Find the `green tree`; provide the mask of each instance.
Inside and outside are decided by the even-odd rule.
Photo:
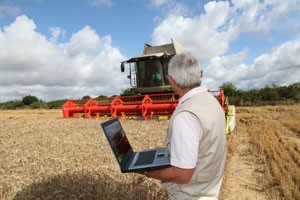
[[[20,101],[22,100],[13,100],[15,101],[10,101],[2,103],[0,103],[0,109],[4,109],[15,110],[15,109],[23,107],[25,105]]]
[[[30,105],[30,108],[33,109],[48,109],[48,107],[46,103],[41,101],[37,101],[39,102],[35,102]]]
[[[287,99],[292,99],[296,101],[299,101],[300,99],[300,82],[296,83],[295,83],[288,86]]]
[[[106,98],[108,96],[102,95],[100,95],[96,98]]]
[[[40,100],[38,98],[34,96],[29,95],[24,97],[23,96],[22,103],[26,105],[30,105],[34,103],[34,102],[38,102]]]
[[[278,93],[276,89],[276,87],[272,87],[266,86],[264,88],[260,90],[261,96],[263,101],[274,101],[278,100]]]
[[[83,99],[88,99],[92,98],[88,95],[86,95],[81,98]]]
[[[67,101],[67,99],[63,99],[61,100],[56,100],[48,102],[47,103],[47,107],[50,109],[54,109],[61,108],[63,104]]]
[[[121,94],[119,95],[122,96],[129,96],[138,95],[139,93],[137,89],[138,88],[127,88],[129,89],[122,90]]]
[[[225,91],[224,92],[224,93],[227,99],[229,104],[239,105],[238,104],[240,103],[241,97],[240,99],[241,93],[241,91],[237,90],[236,86],[232,83],[228,82],[224,83],[219,87],[219,88]]]
[[[220,86],[220,89],[224,90],[225,95],[231,97],[236,95],[237,90],[236,86],[232,83],[228,82],[224,83]]]

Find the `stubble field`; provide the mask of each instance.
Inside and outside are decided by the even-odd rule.
[[[100,127],[100,123],[108,119],[66,119],[62,118],[61,110],[24,110],[8,111],[0,110],[0,200],[13,199],[167,199],[159,181],[136,174],[122,174],[110,150]],[[300,105],[250,108],[237,108],[236,125],[235,131],[227,137],[228,141],[228,154],[221,199],[300,199],[299,189],[300,185]],[[135,150],[139,150],[163,146],[168,121],[151,120],[147,121],[122,119],[121,121],[131,143]]]

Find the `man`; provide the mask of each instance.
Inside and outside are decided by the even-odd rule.
[[[167,192],[170,199],[219,199],[226,157],[225,115],[218,101],[207,91],[206,86],[201,86],[202,69],[197,60],[194,56],[188,53],[175,55],[169,62],[168,71],[168,79],[173,89],[181,98],[177,107],[170,119],[168,129],[166,140],[166,144],[170,153],[171,167],[157,170],[144,172],[145,176],[161,180],[163,185]]]

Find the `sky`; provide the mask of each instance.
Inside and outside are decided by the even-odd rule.
[[[292,84],[300,81],[300,0],[233,0],[229,1],[163,0],[79,0],[75,1],[67,0],[0,0],[0,102],[12,100],[21,100],[23,96],[32,95],[44,101],[49,101],[61,99],[78,99],[86,95],[90,97],[117,95],[130,86],[127,78],[128,72],[122,73],[120,69],[120,62],[141,54],[145,43],[156,45],[171,43],[171,39],[176,40],[188,51],[195,55],[203,67],[204,71],[202,82],[210,89],[217,89],[224,83],[231,82],[239,89],[244,90],[257,89],[273,85],[283,86]]]

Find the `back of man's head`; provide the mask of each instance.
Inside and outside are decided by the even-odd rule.
[[[182,53],[174,56],[170,61],[168,67],[168,75],[171,76],[178,86],[182,89],[189,88],[193,88],[197,87],[201,85],[202,69],[202,68],[198,62],[198,60],[190,53]]]

